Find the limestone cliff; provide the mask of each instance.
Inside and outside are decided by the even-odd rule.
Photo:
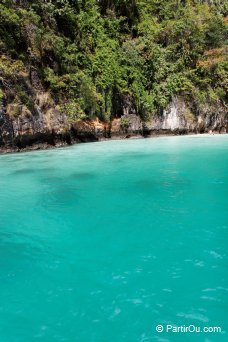
[[[135,0],[113,1],[84,0],[79,1],[65,0],[52,1],[30,0],[5,0],[0,3],[0,151],[16,151],[112,138],[128,138],[134,135],[143,137],[159,134],[174,134],[201,133],[213,130],[217,132],[227,132],[227,74],[228,70],[227,55],[227,9],[220,0],[214,1]]]
[[[72,122],[66,117],[52,101],[48,93],[42,92],[37,93],[33,114],[24,106],[13,107],[4,105],[4,100],[0,110],[0,151],[15,151],[44,148],[59,146],[75,143],[100,140],[114,138],[129,138],[132,136],[146,136],[162,134],[178,134],[201,133],[208,132],[211,130],[220,133],[226,133],[228,129],[227,113],[224,108],[220,107],[214,108],[206,107],[201,111],[197,113],[193,113],[190,105],[181,97],[174,97],[168,107],[162,111],[160,115],[157,114],[148,119],[143,121],[130,106],[125,105],[122,117],[113,118],[110,122],[102,122],[98,119],[92,120],[83,120]]]

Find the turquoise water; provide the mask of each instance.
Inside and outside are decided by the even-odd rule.
[[[0,156],[0,342],[61,342],[81,342],[210,341],[228,341],[228,335],[228,270],[227,266],[228,228],[228,135],[209,136],[166,137],[140,140],[114,141],[75,145],[68,148]],[[222,326],[222,333],[188,333],[156,332],[156,324],[190,325],[211,327]]]

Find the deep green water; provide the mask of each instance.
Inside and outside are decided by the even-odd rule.
[[[0,156],[0,342],[61,342],[85,342],[206,341],[228,341],[228,268],[227,262],[228,240],[228,135],[210,136],[167,137],[142,140],[116,141],[76,145],[68,148]],[[169,323],[174,325],[221,326],[224,333],[193,334],[157,333],[154,326]]]

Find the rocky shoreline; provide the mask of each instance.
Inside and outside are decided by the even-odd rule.
[[[135,113],[130,111],[128,107],[121,117],[114,118],[109,122],[103,122],[98,119],[90,120],[84,120],[73,122],[69,122],[68,118],[62,114],[55,108],[51,107],[46,110],[38,103],[35,113],[31,116],[21,113],[19,117],[14,117],[2,109],[0,117],[0,153],[5,153],[36,150],[61,147],[79,143],[107,140],[155,137],[155,136],[174,135],[200,134],[212,132],[216,133],[228,133],[228,122],[227,113],[216,110],[195,115],[193,115],[189,108],[182,98],[173,98],[168,108],[159,115],[155,115],[149,120],[145,122]]]
[[[39,139],[37,139],[37,136],[33,136],[29,137],[30,136],[22,137],[24,138],[23,142],[20,147],[16,146],[8,146],[0,147],[0,154],[17,153],[22,152],[26,152],[40,150],[44,150],[60,148],[69,146],[81,143],[94,142],[103,141],[118,140],[141,139],[153,138],[169,136],[192,135],[208,135],[209,133],[185,132],[180,132],[166,131],[164,132],[160,131],[156,131],[146,135],[131,133],[133,134],[129,134],[115,135],[108,138],[106,137],[97,137],[90,135],[82,137],[84,138],[78,137],[74,137],[69,140],[69,138],[63,137],[58,136],[57,140],[53,139],[53,135],[51,133],[44,135],[40,134]],[[213,131],[213,135],[216,134],[224,134],[224,132]]]

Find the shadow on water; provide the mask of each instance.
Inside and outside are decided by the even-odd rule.
[[[43,168],[25,168],[17,169],[11,172],[11,174],[19,175],[22,174],[20,175],[27,174],[37,174],[35,173],[39,174],[39,172],[44,173],[49,172],[53,172],[56,170],[53,168],[49,168],[45,167]]]
[[[65,209],[66,207],[70,208],[78,206],[79,202],[84,198],[84,193],[89,186],[88,182],[97,176],[93,173],[81,172],[75,172],[68,175],[64,174],[61,176],[50,175],[44,176],[39,176],[39,182],[42,187],[42,191],[40,194],[39,199],[37,203],[38,206],[46,207],[48,209]]]
[[[40,197],[39,201],[37,201],[37,205],[47,209],[48,210],[52,209],[56,210],[57,209],[61,210],[62,209],[69,208],[77,206],[77,203],[82,200],[83,197],[80,191],[75,187],[71,187],[62,185],[59,186],[56,186],[52,188],[47,189]]]
[[[80,181],[87,180],[94,178],[96,178],[96,175],[94,173],[84,172],[77,172],[70,174],[69,177]]]
[[[4,259],[0,258],[0,265],[4,265],[5,260],[7,260],[7,264],[10,260],[14,260],[15,256],[17,256],[16,261],[18,261],[18,257],[25,257],[29,255],[31,257],[37,258],[37,256],[41,257],[42,254],[43,256],[43,249],[41,246],[40,242],[33,237],[32,240],[28,235],[21,233],[14,233],[4,232],[0,234],[0,255],[4,255]]]

